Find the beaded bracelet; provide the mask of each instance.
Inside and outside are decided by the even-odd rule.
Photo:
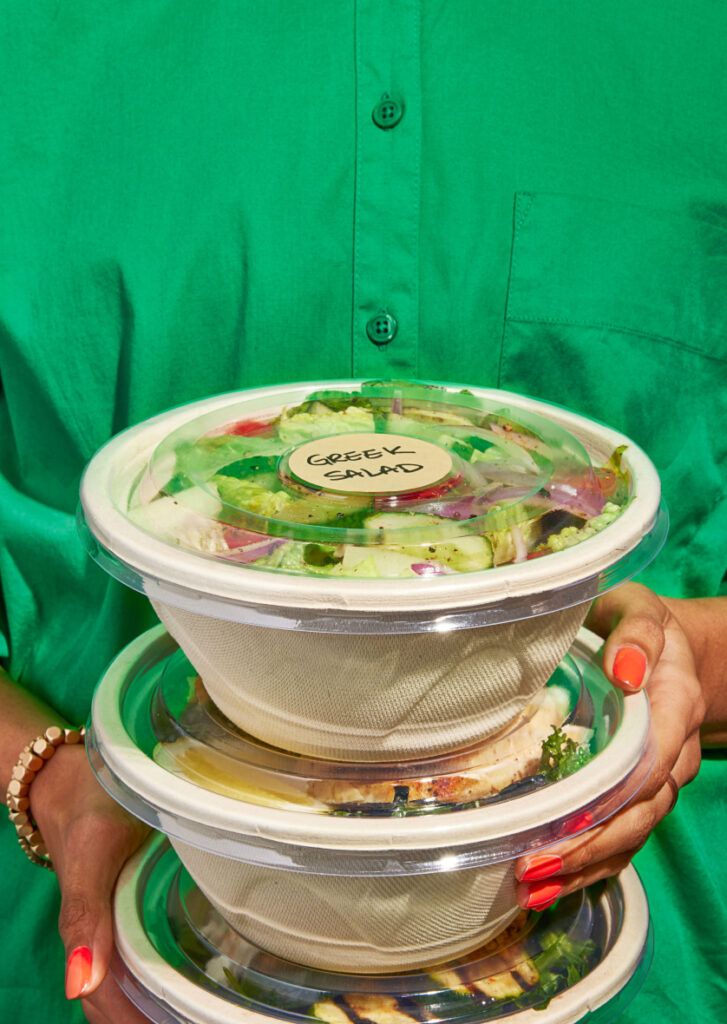
[[[58,748],[65,744],[74,745],[82,742],[85,736],[85,728],[69,729],[52,725],[40,736],[24,747],[13,770],[6,796],[6,803],[22,849],[33,864],[53,870],[53,865],[41,835],[30,811],[30,788],[37,775],[52,757]]]

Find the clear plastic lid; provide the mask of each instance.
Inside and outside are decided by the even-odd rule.
[[[507,860],[584,830],[613,814],[639,790],[652,766],[647,699],[642,693],[626,699],[608,683],[592,655],[599,641],[585,631],[546,688],[515,724],[485,744],[451,755],[395,764],[344,763],[300,756],[277,750],[241,733],[211,706],[195,673],[160,628],[139,638],[112,664],[95,694],[88,746],[93,766],[106,789],[132,813],[177,839],[221,855],[256,864],[316,874],[371,875],[415,874],[472,867]]]
[[[114,437],[90,461],[82,480],[79,527],[90,555],[110,574],[160,604],[235,622],[300,630],[349,633],[438,631],[513,621],[582,604],[642,570],[662,546],[668,525],[656,470],[644,452],[623,434],[566,410],[509,392],[444,385],[340,381],[276,386],[210,398],[166,412]]]
[[[472,808],[541,789],[582,767],[606,746],[621,716],[615,699],[596,716],[593,691],[583,684],[580,665],[568,655],[550,680],[512,724],[496,735],[470,749],[421,761],[363,763],[311,758],[274,748],[241,731],[225,718],[209,698],[198,675],[180,650],[166,659],[159,679],[142,707],[134,698],[126,722],[129,731],[161,767],[199,787],[251,803],[340,816],[402,817]],[[157,742],[150,749],[149,728]]]
[[[431,577],[449,573],[477,571],[546,555],[586,540],[615,520],[631,497],[631,482],[617,449],[605,466],[594,467],[585,448],[575,436],[541,415],[480,398],[469,391],[403,382],[370,382],[342,390],[313,390],[301,403],[260,409],[243,396],[221,409],[191,419],[158,443],[130,499],[128,513],[135,523],[164,540],[208,556],[265,571],[350,578]]]
[[[650,964],[652,943],[646,898],[633,867],[618,878],[564,898],[543,913],[522,912],[504,932],[466,957],[423,971],[364,976],[327,973],[283,961],[249,943],[228,926],[192,882],[169,847],[156,836],[124,869],[115,896],[115,925],[118,953],[113,971],[122,989],[137,1007],[157,1024],[230,1024],[241,1019],[261,1024],[266,1020],[317,1021],[327,1024],[412,1024],[432,1019],[443,1024],[481,1024],[498,1019],[526,1024],[573,1024],[589,1011],[588,1020],[602,1024],[615,1019],[638,990]]]

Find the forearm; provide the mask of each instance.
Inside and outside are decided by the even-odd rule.
[[[4,795],[10,780],[12,769],[22,748],[33,738],[43,733],[47,727],[54,724],[68,725],[57,712],[30,694],[14,682],[4,671],[0,668],[0,790]]]
[[[727,598],[687,599],[689,600],[663,599],[674,616],[678,619],[691,644],[706,705],[706,714],[702,734],[703,742],[722,745],[727,743]]]

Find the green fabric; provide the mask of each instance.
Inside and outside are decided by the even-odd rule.
[[[82,552],[73,524],[78,483],[85,460],[114,432],[173,404],[242,386],[323,377],[406,375],[518,389],[585,412],[630,434],[657,461],[672,516],[671,540],[646,580],[666,594],[717,593],[727,565],[727,504],[724,493],[727,401],[727,81],[723,68],[727,5],[714,0],[605,0],[601,3],[461,0],[278,0],[73,2],[11,2],[3,6],[0,58],[0,379],[0,569],[9,672],[74,720],[85,716],[98,674],[122,644],[152,621],[140,598],[108,580]],[[624,1020],[723,1022],[727,1016],[727,916],[718,873],[727,839],[724,761],[712,760],[638,859],[650,895],[658,942],[651,979]],[[24,863],[5,823],[0,828],[0,920],[7,921],[0,970],[0,1018],[78,1021],[78,1009],[63,1006],[61,948],[50,940],[57,908],[52,880]],[[366,322],[383,309],[397,319],[393,343],[377,349],[366,336]],[[371,112],[386,92],[404,104],[403,119],[388,132],[375,125]]]

